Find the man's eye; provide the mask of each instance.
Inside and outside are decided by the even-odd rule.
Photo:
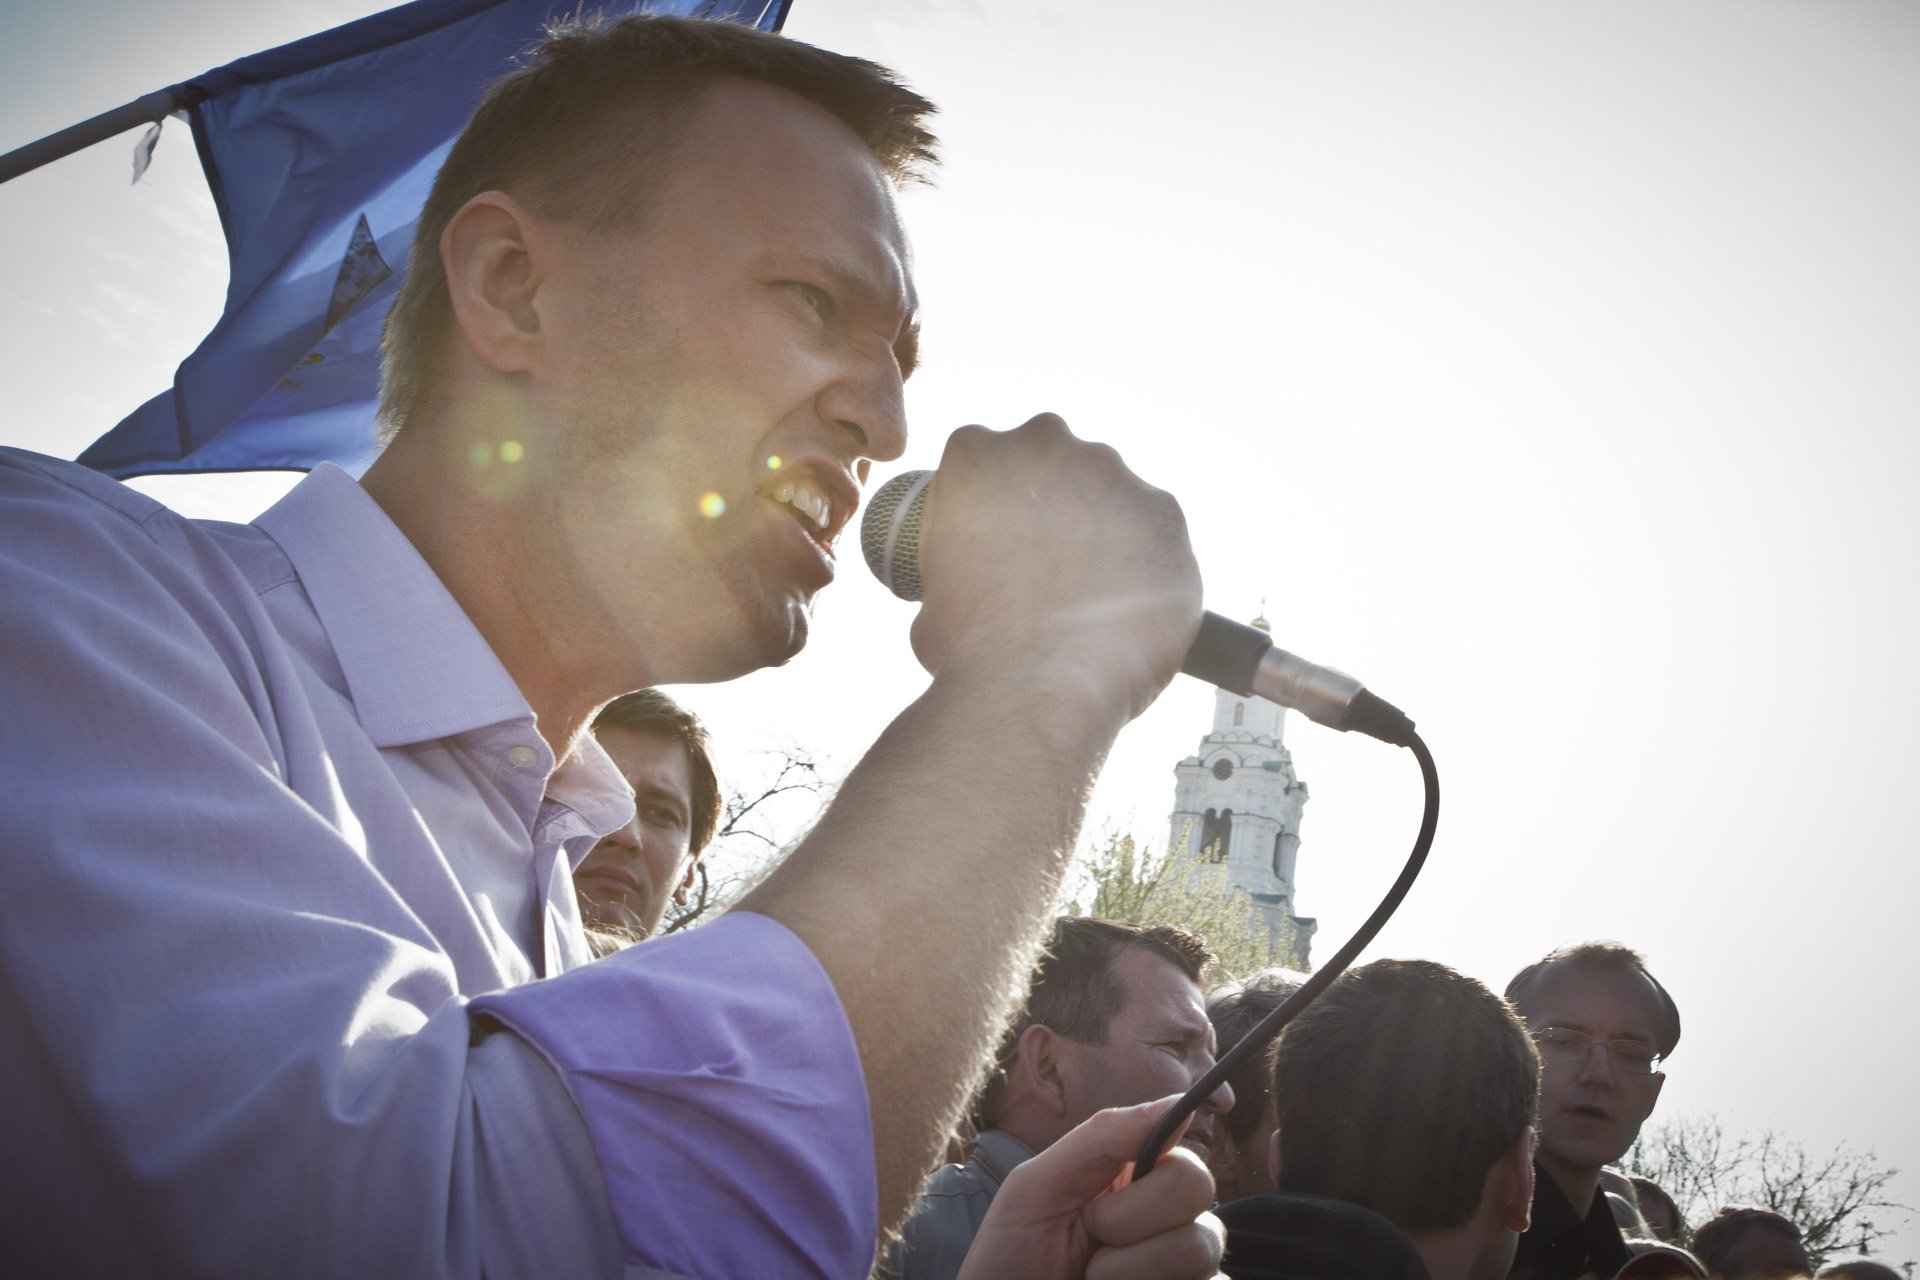
[[[832,313],[832,299],[825,291],[813,285],[802,282],[793,281],[788,283],[788,287],[801,297],[816,314],[824,318]]]
[[[1653,1050],[1643,1045],[1631,1042],[1614,1041],[1609,1048],[1616,1059],[1626,1064],[1643,1067],[1649,1065],[1655,1056]]]

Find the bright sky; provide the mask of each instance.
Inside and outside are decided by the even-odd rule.
[[[1445,802],[1430,870],[1369,954],[1439,958],[1494,985],[1555,944],[1605,935],[1644,950],[1686,1019],[1660,1113],[1719,1111],[1735,1129],[1776,1128],[1821,1149],[1843,1140],[1907,1169],[1895,1192],[1920,1205],[1912,905],[1919,886],[1909,773],[1916,763],[1920,434],[1920,8],[1884,0],[1611,0],[1607,3],[1219,0],[1190,8],[1129,0],[796,0],[787,34],[890,63],[942,105],[948,163],[937,188],[906,197],[925,309],[924,371],[911,383],[912,465],[933,465],[948,429],[1056,411],[1183,501],[1215,610],[1270,617],[1281,645],[1360,675],[1419,722],[1439,761]],[[170,125],[148,180],[127,188],[132,134],[0,189],[0,340],[15,411],[0,440],[70,456],[161,386],[217,315],[226,274],[218,227],[184,127]],[[10,8],[0,54],[0,149],[221,63],[382,7],[378,4],[102,0]],[[766,746],[796,741],[845,766],[924,682],[905,644],[910,613],[852,566],[822,604],[812,648],[787,668],[719,689],[688,690],[740,771]],[[1292,722],[1288,739],[1308,787],[1298,898],[1329,955],[1391,879],[1417,822],[1418,776],[1406,753]],[[1209,726],[1208,691],[1183,683],[1127,732],[1101,781],[1094,819],[1162,837],[1175,764]],[[260,493],[196,482],[167,491],[194,510],[259,506]],[[1918,1225],[1889,1252],[1920,1258]]]

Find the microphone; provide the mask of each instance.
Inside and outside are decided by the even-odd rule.
[[[1209,611],[1204,613],[1198,635],[1182,664],[1182,672],[1244,696],[1257,696],[1298,711],[1320,724],[1342,731],[1358,731],[1394,745],[1411,746],[1414,723],[1349,675],[1308,662],[1275,646],[1268,633]],[[914,470],[892,477],[873,494],[862,522],[861,545],[870,570],[896,595],[911,602],[923,598],[918,564],[925,494],[936,474],[933,470]]]

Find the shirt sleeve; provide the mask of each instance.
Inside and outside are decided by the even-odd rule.
[[[728,930],[666,949],[524,988],[494,1019],[527,1019],[527,1042],[473,1018],[451,960],[397,886],[405,876],[439,872],[394,864],[377,837],[359,829],[324,749],[296,739],[301,681],[283,670],[247,583],[189,528],[147,529],[121,511],[93,511],[44,477],[0,462],[0,1069],[0,1257],[23,1274],[404,1277],[618,1274],[636,1231],[653,1230],[689,1193],[630,1173],[656,1158],[647,1145],[663,1134],[665,1167],[688,1167],[717,1131],[736,1133],[738,1146],[707,1147],[705,1164],[762,1215],[739,1235],[764,1241],[789,1200],[766,1182],[800,1176],[805,1160],[779,1152],[791,1111],[810,1112],[791,1137],[847,1206],[831,1235],[842,1258],[875,1199],[863,1091],[843,1014],[806,948],[767,921],[760,960]],[[735,1247],[730,1220],[688,1218],[673,1239],[686,1248],[665,1271],[689,1275],[811,1275],[775,1251],[742,1273],[697,1253],[702,1236]],[[731,1003],[675,976],[676,963],[730,972],[757,995]],[[761,1087],[774,1099],[758,1121],[697,1112],[740,1107]],[[588,1061],[569,1047],[598,1022],[605,1057]],[[683,1069],[715,1082],[637,1086]]]
[[[877,1192],[867,1100],[856,1046],[832,985],[811,952],[788,929],[765,917],[735,912],[701,928],[642,944],[570,973],[475,1000],[475,1013],[497,1020],[534,1046],[567,1085],[592,1137],[628,1265],[677,1276],[865,1277],[872,1267],[877,1233]]]

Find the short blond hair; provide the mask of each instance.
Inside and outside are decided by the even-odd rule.
[[[936,109],[882,66],[735,24],[643,15],[603,24],[597,17],[556,25],[520,66],[490,87],[436,178],[414,233],[408,272],[382,330],[383,373],[378,415],[383,444],[405,424],[432,392],[453,320],[438,242],[455,213],[481,191],[504,190],[543,216],[573,222],[595,231],[633,225],[643,218],[683,126],[705,88],[721,77],[743,78],[786,90],[831,112],[863,140],[888,178],[898,186],[923,178],[936,162],[936,140],[924,124]]]

